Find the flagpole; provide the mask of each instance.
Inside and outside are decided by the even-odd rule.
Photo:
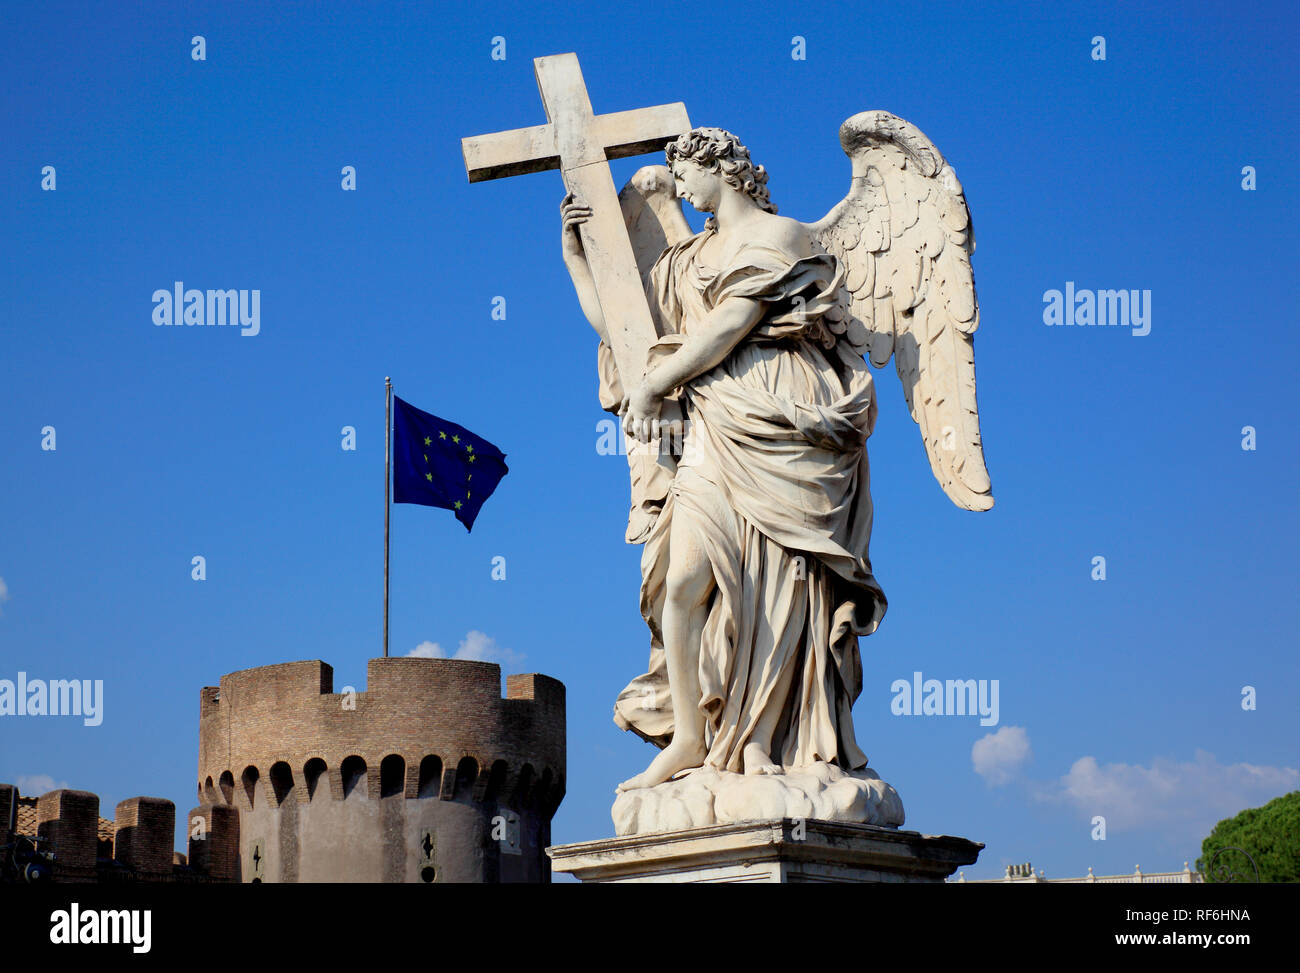
[[[392,389],[391,378],[386,375],[385,471],[384,560],[383,637],[383,657],[387,658],[389,654],[389,573],[390,527],[391,456],[392,428],[391,412],[392,404]]]

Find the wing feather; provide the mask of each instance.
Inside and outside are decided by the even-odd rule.
[[[934,476],[953,502],[964,509],[985,510],[994,504],[984,459],[975,391],[973,336],[980,320],[970,257],[974,250],[974,236],[962,185],[935,146],[913,125],[889,113],[877,111],[854,115],[841,126],[840,141],[854,168],[849,193],[825,218],[808,226],[817,242],[847,266],[844,306],[830,331],[880,368],[893,356],[912,418],[917,423]]]

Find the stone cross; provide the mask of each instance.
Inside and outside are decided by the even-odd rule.
[[[534,59],[536,77],[549,123],[461,140],[470,183],[559,168],[566,188],[592,210],[591,218],[579,229],[623,387],[629,392],[644,374],[647,349],[658,339],[607,161],[665,149],[666,144],[692,128],[684,104],[676,103],[600,115],[594,115],[576,54],[570,53]]]

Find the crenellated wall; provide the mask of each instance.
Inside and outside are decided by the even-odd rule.
[[[538,674],[508,676],[506,698],[500,696],[500,668],[493,663],[407,657],[370,660],[365,692],[334,693],[332,668],[321,661],[287,663],[235,672],[200,693],[199,807],[190,814],[190,861],[209,863],[213,876],[235,881],[548,881],[549,827],[565,787],[565,697],[562,683]]]
[[[100,799],[94,792],[66,789],[52,790],[35,798],[23,798],[13,785],[0,783],[0,851],[20,836],[39,839],[39,848],[53,854],[52,881],[77,883],[202,881],[206,876],[189,871],[183,858],[174,852],[175,830],[175,806],[170,800],[138,796],[117,803],[113,823],[99,817]],[[9,862],[0,862],[0,873]],[[8,878],[22,881],[16,873]]]

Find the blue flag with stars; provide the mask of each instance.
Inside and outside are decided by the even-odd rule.
[[[393,457],[393,498],[395,503],[412,503],[453,510],[455,517],[470,530],[482,506],[508,471],[504,453],[494,445],[458,425],[417,409],[394,394]]]

